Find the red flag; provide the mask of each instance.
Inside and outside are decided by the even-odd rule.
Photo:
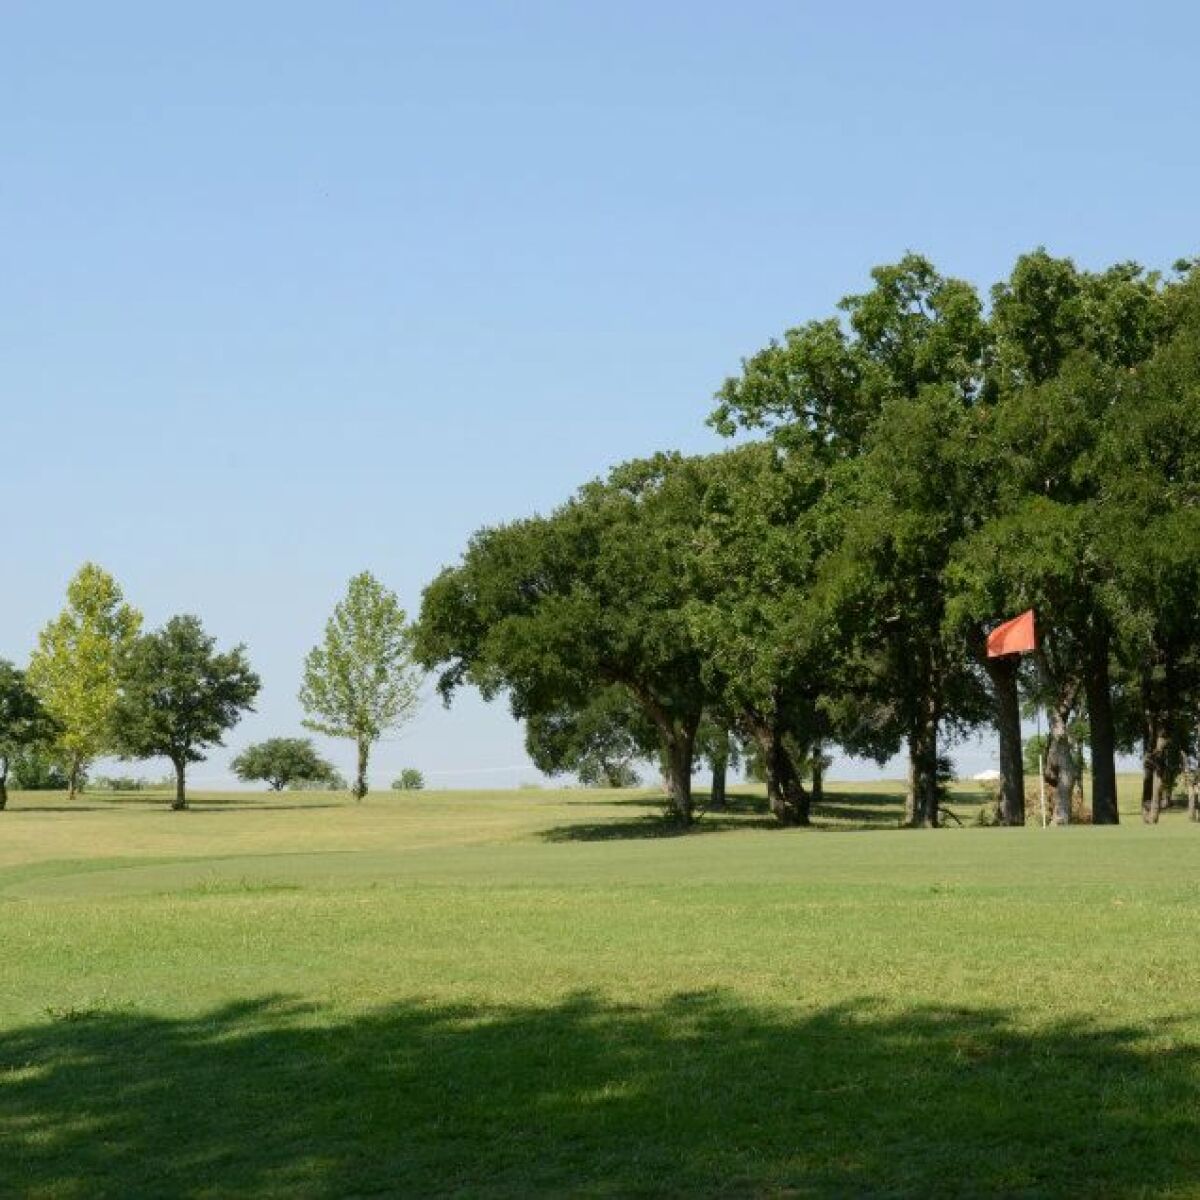
[[[987,637],[987,657],[998,657],[1015,653],[1029,652],[1036,649],[1036,639],[1034,610],[1030,609],[1016,617],[1005,622],[994,629]]]

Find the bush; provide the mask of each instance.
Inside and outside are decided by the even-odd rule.
[[[349,791],[350,786],[346,777],[336,770],[331,770],[327,777],[318,779],[295,780],[288,785],[288,791],[316,792],[331,791],[337,792]]]
[[[1026,824],[1040,826],[1042,821],[1040,791],[1037,773],[1035,771],[1031,781],[1027,774],[1025,792]],[[1076,782],[1071,798],[1070,824],[1090,824],[1092,820],[1090,809],[1085,800],[1083,782],[1081,777]],[[1047,824],[1053,824],[1054,798],[1052,789],[1047,785],[1045,794],[1046,814]]]
[[[396,779],[392,783],[392,790],[405,791],[424,790],[425,784],[422,772],[414,768],[404,768]]]
[[[976,814],[976,823],[981,826],[990,827],[1001,825],[1002,780],[996,779],[983,781],[981,786],[986,798]]]
[[[122,792],[139,792],[152,790],[158,788],[156,782],[143,777],[99,776],[93,781],[91,786],[101,791]],[[172,779],[171,786],[175,785]]]

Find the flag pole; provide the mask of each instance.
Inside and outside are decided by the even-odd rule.
[[[1038,757],[1039,781],[1039,790],[1042,828],[1045,829],[1047,824],[1045,786],[1045,772],[1044,759],[1045,747],[1042,740],[1040,702],[1036,706]]]

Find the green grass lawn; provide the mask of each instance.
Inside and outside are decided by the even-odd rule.
[[[652,798],[591,791],[375,795],[359,806],[325,795],[201,796],[186,814],[144,804],[17,794],[0,820],[0,1194],[26,1196],[735,1195],[963,1195],[1200,1196],[1200,828],[1169,812],[1158,828],[980,830],[972,824],[981,797],[964,791],[951,806],[965,824],[940,831],[897,831],[898,788],[834,786],[815,830],[774,830],[752,796],[685,836],[664,836]]]

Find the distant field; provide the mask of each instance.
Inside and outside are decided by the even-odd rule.
[[[834,785],[814,830],[775,830],[752,793],[685,836],[665,836],[650,795],[575,791],[379,793],[361,805],[316,793],[195,795],[193,812],[172,813],[143,799],[17,795],[0,819],[0,1196],[665,1195],[1015,1195],[1200,1196],[1200,828],[1169,812],[1156,830],[1134,821],[1135,780],[1125,781],[1126,824],[1116,829],[984,830],[973,825],[982,794],[963,789],[951,805],[963,828],[899,831],[900,785]]]

